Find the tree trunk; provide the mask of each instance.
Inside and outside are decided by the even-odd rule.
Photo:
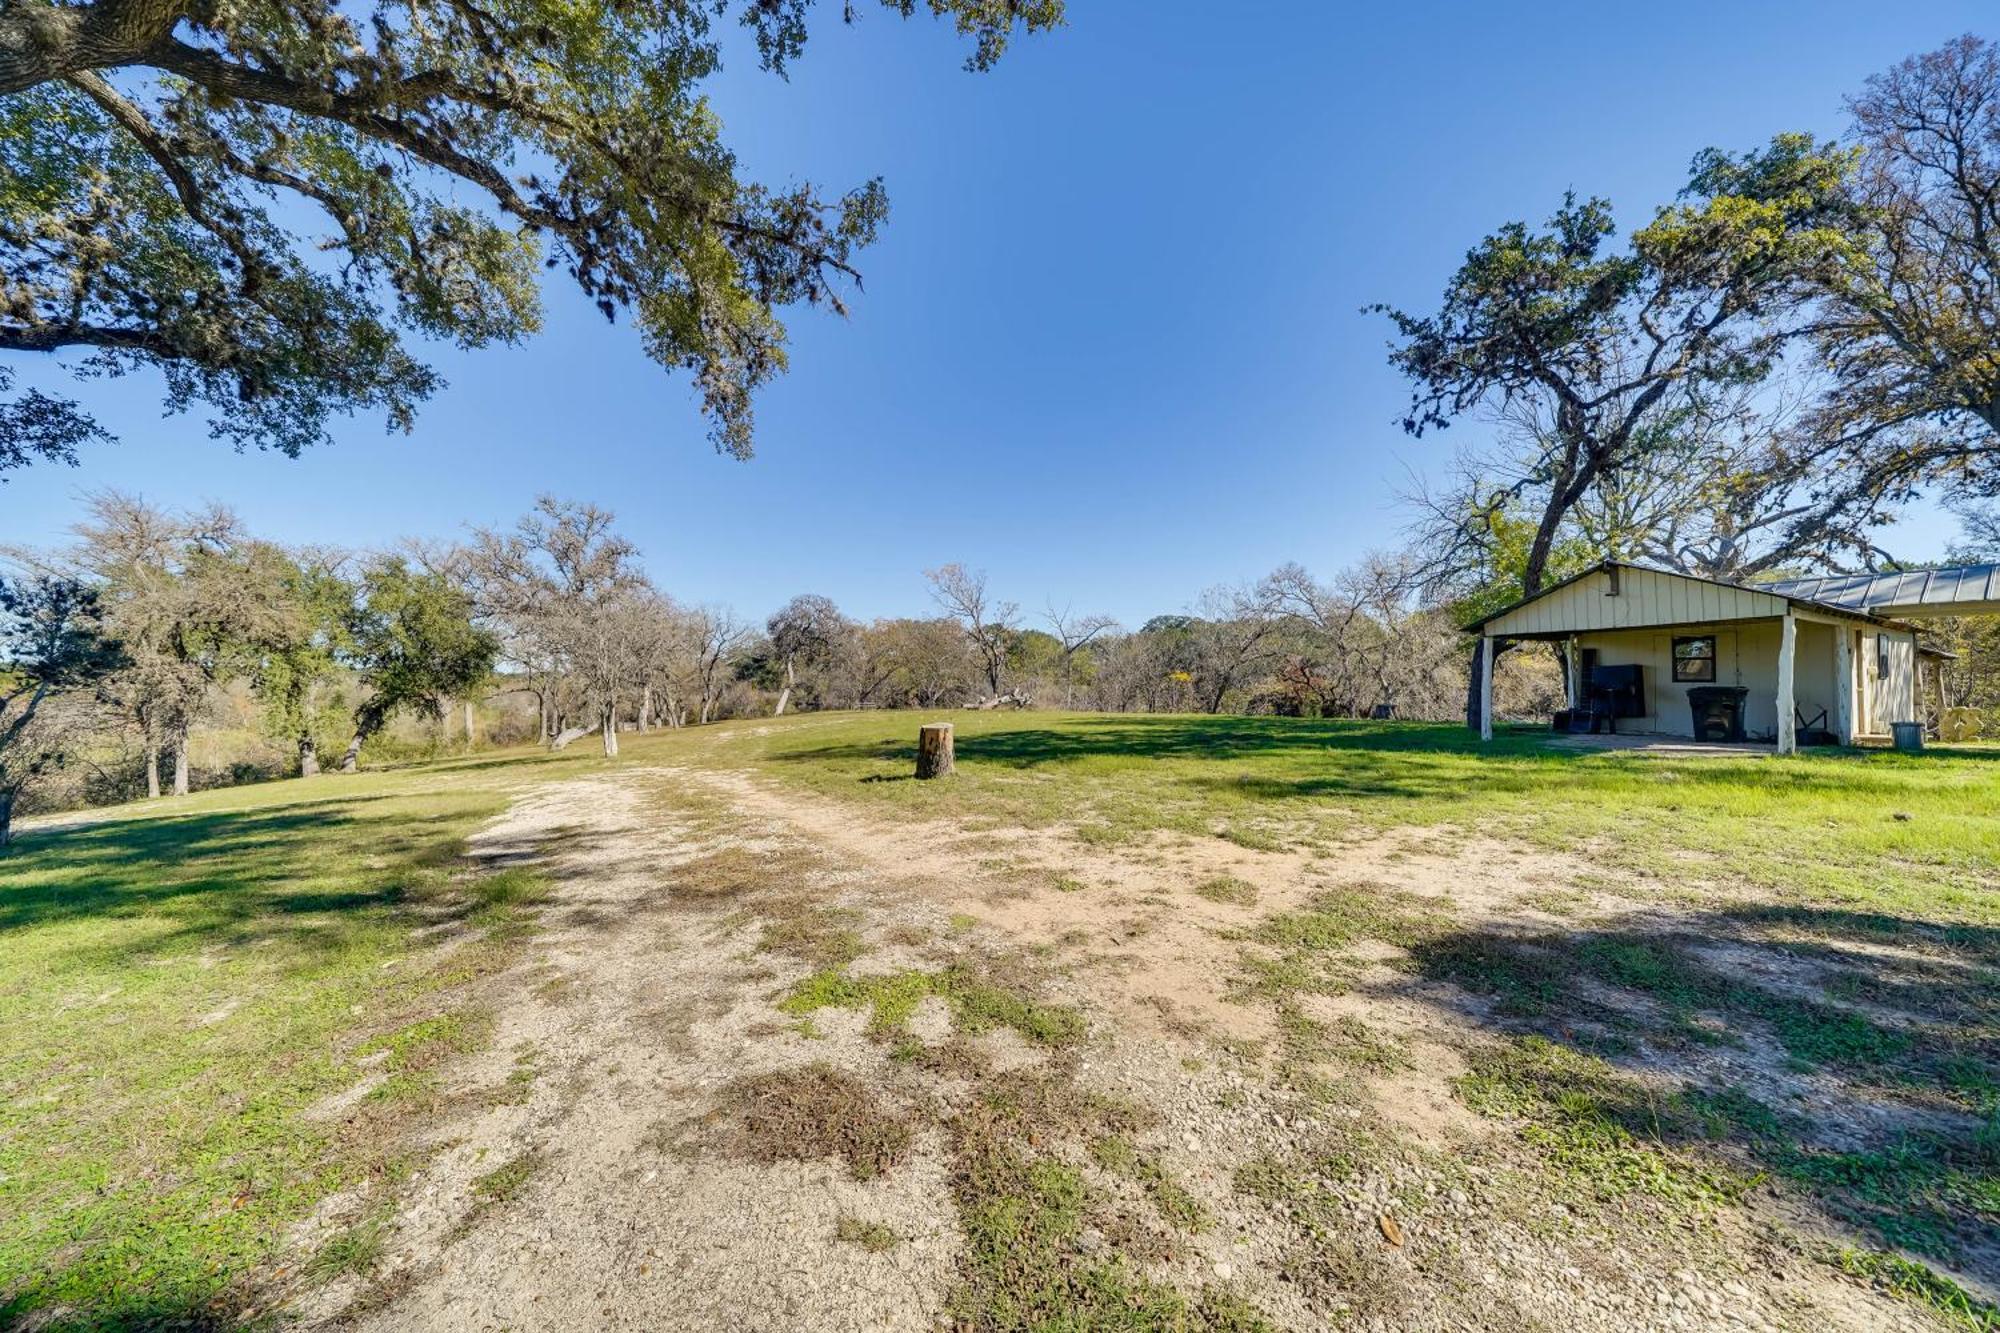
[[[642,687],[642,691],[637,721],[639,734],[649,734],[651,728],[652,708],[652,688],[649,684]]]
[[[15,800],[15,792],[8,790],[0,790],[0,850],[4,850],[11,842],[11,823]]]
[[[475,714],[473,701],[468,698],[463,701],[463,716],[464,738],[469,748],[476,740]]]
[[[550,749],[557,751],[564,750],[572,742],[591,733],[596,727],[584,727],[565,728],[557,732],[550,742]]]
[[[311,734],[302,734],[298,740],[299,777],[308,778],[319,776],[321,770],[317,757],[316,741]]]
[[[602,733],[603,754],[608,758],[616,758],[618,753],[616,705],[614,700],[600,706],[600,729]]]
[[[146,748],[145,761],[148,799],[158,799],[161,794],[160,765],[160,747],[156,738],[149,738]]]
[[[920,725],[915,776],[919,779],[930,779],[950,775],[955,771],[953,725],[948,722]]]
[[[189,729],[184,725],[177,729],[174,738],[174,755],[173,792],[174,796],[187,796],[190,790],[190,766],[188,750],[189,740]]]
[[[705,695],[702,701],[699,720],[701,725],[705,725],[709,722],[712,700]]]
[[[351,739],[343,754],[340,767],[341,773],[352,774],[358,772],[358,757],[366,738],[358,729]]]
[[[773,716],[782,716],[785,711],[789,698],[795,683],[795,675],[793,662],[789,657],[786,662],[785,673],[785,680],[775,707]]]

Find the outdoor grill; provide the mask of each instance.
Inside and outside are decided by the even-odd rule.
[[[1687,695],[1692,715],[1692,734],[1698,740],[1718,742],[1744,741],[1744,703],[1748,689],[1738,686],[1705,686],[1688,689]]]
[[[1603,719],[1608,731],[1615,733],[1617,719],[1644,717],[1647,713],[1643,685],[1643,668],[1635,664],[1592,665],[1589,670],[1586,692],[1589,710],[1594,719]]]

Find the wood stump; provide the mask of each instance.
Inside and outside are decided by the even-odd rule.
[[[919,780],[951,775],[954,771],[953,725],[949,723],[933,723],[920,726],[915,775]]]

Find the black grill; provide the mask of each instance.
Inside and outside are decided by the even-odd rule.
[[[1643,717],[1647,714],[1643,684],[1643,668],[1638,665],[1592,665],[1589,670],[1586,692],[1590,713],[1606,722],[1608,730],[1615,731],[1615,719]]]
[[[1692,733],[1696,739],[1716,742],[1745,740],[1743,717],[1747,689],[1743,687],[1705,686],[1692,688],[1687,691],[1692,717]]]

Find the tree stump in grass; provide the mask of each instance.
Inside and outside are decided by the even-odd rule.
[[[951,775],[954,771],[953,727],[951,723],[933,723],[920,726],[915,775],[919,780]]]

